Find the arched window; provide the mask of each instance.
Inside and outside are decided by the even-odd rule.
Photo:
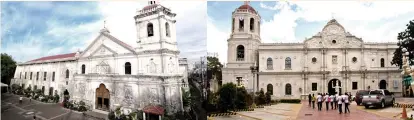
[[[289,57],[288,56],[285,60],[285,69],[291,69],[291,58]]]
[[[267,69],[271,70],[272,68],[273,70],[273,62],[272,58],[269,57],[267,60]]]
[[[290,85],[289,83],[285,85],[285,95],[291,95],[291,89],[292,91],[291,83]]]
[[[69,78],[69,70],[67,68],[66,73],[66,78]]]
[[[85,70],[86,66],[83,64],[81,69],[81,73],[84,74],[85,74]]]
[[[166,21],[165,25],[166,31],[166,36],[169,37],[170,35],[170,28],[168,23]]]
[[[154,36],[153,25],[152,23],[148,23],[147,26],[147,31],[148,37]]]
[[[255,21],[254,23],[254,18],[251,18],[250,21],[250,30],[253,31],[254,29],[254,25]]]
[[[267,92],[271,93],[269,94],[272,95],[273,95],[273,85],[272,84],[268,84],[267,87]]]
[[[244,29],[244,19],[243,18],[239,18],[239,31],[243,31]]]
[[[232,32],[234,32],[234,28],[235,18],[233,18],[232,21]]]
[[[238,45],[237,48],[237,57],[236,61],[244,61],[244,46],[242,45]]]
[[[126,62],[125,65],[125,74],[131,74],[131,66],[130,62]]]
[[[384,58],[381,58],[380,63],[381,61],[380,65],[381,63],[381,67],[382,67],[386,66],[384,64]]]

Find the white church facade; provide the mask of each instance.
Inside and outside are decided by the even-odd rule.
[[[161,5],[151,1],[150,4],[137,12],[136,16],[130,16],[136,21],[137,41],[138,47],[134,48],[111,35],[108,29],[104,28],[92,43],[83,51],[79,51],[74,53],[50,56],[41,58],[18,64],[15,72],[15,76],[12,82],[17,84],[22,85],[26,88],[31,85],[32,88],[42,89],[45,95],[53,95],[56,93],[62,97],[63,91],[67,90],[71,96],[70,100],[83,101],[94,109],[106,111],[113,109],[117,106],[121,106],[134,109],[141,109],[150,105],[158,105],[162,106],[168,111],[172,112],[183,109],[182,106],[181,89],[188,89],[187,74],[187,58],[179,58],[179,51],[177,47],[175,25],[176,21],[175,18],[176,14],[171,12],[171,10]]]
[[[246,2],[246,3],[235,10],[232,15],[232,30],[229,40],[228,38],[227,64],[223,71],[223,84],[231,82],[245,86],[248,91],[258,91],[262,89],[266,92],[268,91],[272,93],[272,98],[303,98],[309,94],[326,93],[333,94],[339,92],[343,93],[351,92],[354,96],[357,90],[376,89],[387,89],[397,95],[401,94],[402,88],[401,79],[401,70],[397,67],[391,65],[393,53],[398,47],[396,43],[368,43],[346,31],[340,23],[334,19],[330,20],[323,28],[321,32],[316,33],[316,35],[307,38],[301,43],[262,43],[260,35],[260,24],[261,18],[258,12]]]

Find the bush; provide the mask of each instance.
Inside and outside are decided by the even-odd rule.
[[[267,91],[269,92],[266,92],[265,97],[266,98],[265,101],[266,104],[270,104],[271,100],[271,92]]]
[[[59,95],[55,94],[54,99],[55,101],[53,102],[58,103],[60,98]]]
[[[280,99],[280,103],[299,103],[302,101],[299,99]]]
[[[266,99],[263,89],[260,90],[260,91],[256,93],[256,96],[255,101],[257,105],[262,105],[266,103]]]
[[[271,104],[277,104],[279,102],[276,100],[271,100]]]

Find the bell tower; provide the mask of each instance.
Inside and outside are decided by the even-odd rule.
[[[169,73],[174,72],[170,70],[171,67],[178,66],[178,59],[179,51],[177,47],[176,36],[176,22],[175,18],[176,14],[171,12],[171,10],[161,5],[155,1],[149,1],[147,6],[137,11],[134,17],[136,25],[137,35],[137,46],[136,50],[138,54],[139,64],[141,66],[139,71],[145,73],[151,73],[156,74],[165,73]]]
[[[258,87],[256,86],[258,85],[257,76],[253,74],[251,68],[257,68],[258,64],[258,47],[261,43],[260,32],[260,24],[261,18],[257,11],[252,7],[250,6],[248,1],[245,1],[244,4],[237,8],[232,14],[231,21],[232,19],[232,25],[230,37],[227,41],[228,43],[228,55],[226,68],[223,68],[223,83],[227,83],[231,82],[236,83],[241,85],[245,85],[247,91],[252,92],[257,91]]]
[[[261,41],[260,36],[260,25],[261,17],[254,8],[249,5],[249,1],[245,1],[243,5],[236,9],[232,14],[232,30],[230,37],[228,41],[228,66],[231,67],[233,63],[238,64],[242,63],[247,67],[259,62],[257,62],[257,54],[258,56],[257,50],[259,45]]]

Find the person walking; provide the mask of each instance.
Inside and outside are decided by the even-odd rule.
[[[24,98],[20,96],[19,99],[19,103],[22,104],[22,99]]]
[[[331,109],[333,110],[335,103],[336,100],[334,95],[332,94],[330,97],[331,103],[330,101],[331,105]]]
[[[349,97],[347,93],[345,93],[345,95],[343,97],[345,103],[345,107],[344,111],[346,114],[348,110],[348,113],[350,113],[349,106]]]
[[[322,102],[323,100],[321,92],[320,94],[319,92],[317,98],[318,106],[318,110],[321,111],[322,109]]]
[[[315,98],[314,94],[312,94],[312,106],[314,110],[315,106],[315,104],[316,96]]]
[[[308,96],[309,107],[311,107],[311,105],[312,97],[310,93]]]
[[[342,105],[343,101],[342,96],[340,93],[337,98],[339,111],[339,114],[342,114]]]
[[[330,98],[328,94],[325,94],[324,99],[326,105],[326,109],[328,112],[329,108]]]

